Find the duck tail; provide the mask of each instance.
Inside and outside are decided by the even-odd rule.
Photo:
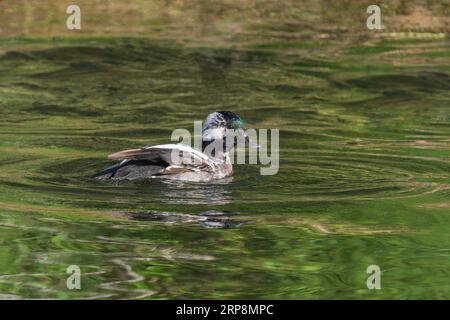
[[[112,166],[108,167],[92,176],[92,178],[98,180],[102,181],[111,179],[122,165],[122,163],[119,163]]]

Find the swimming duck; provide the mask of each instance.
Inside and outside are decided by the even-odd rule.
[[[238,137],[242,139],[247,147],[257,147],[245,132],[244,123],[240,117],[231,111],[218,111],[208,115],[202,127],[202,152],[189,146],[181,144],[168,144],[151,146],[121,151],[107,156],[111,160],[116,160],[120,162],[97,173],[93,178],[100,180],[120,181],[159,178],[186,181],[201,182],[224,178],[232,175],[233,169],[230,157],[230,151],[236,144],[236,140],[227,144],[227,133],[228,129],[234,129]],[[179,157],[172,156],[179,153]]]

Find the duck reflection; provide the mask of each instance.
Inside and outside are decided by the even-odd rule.
[[[157,197],[158,200],[164,203],[174,205],[223,205],[232,203],[232,193],[227,186],[232,182],[233,178],[230,177],[219,181],[204,183],[197,183],[168,180],[164,180],[158,181],[158,184],[151,184],[152,195]],[[232,216],[238,213],[210,210],[198,214],[182,213],[178,212],[149,210],[140,212],[123,212],[129,219],[142,221],[172,223],[197,223],[206,228],[237,228],[247,222],[235,220]],[[145,191],[145,188],[140,189]]]
[[[152,211],[148,212],[128,213],[129,218],[133,220],[172,223],[197,223],[206,228],[221,228],[225,229],[230,228],[237,228],[246,222],[232,219],[230,218],[238,213],[209,210],[198,215],[170,212],[162,212]]]
[[[170,204],[180,204],[197,205],[201,204],[206,205],[222,205],[232,203],[232,195],[230,190],[227,190],[226,186],[232,181],[232,177],[215,182],[207,183],[185,183],[178,181],[161,181],[164,186],[160,191],[161,199],[162,202]]]

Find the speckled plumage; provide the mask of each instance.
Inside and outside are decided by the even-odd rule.
[[[95,179],[105,181],[127,181],[147,179],[166,179],[197,182],[205,182],[217,179],[221,179],[232,175],[233,169],[229,153],[230,149],[225,149],[221,152],[214,153],[209,156],[204,153],[185,145],[177,144],[166,144],[121,151],[108,156],[109,159],[122,161],[105,169],[94,176]],[[212,112],[207,116],[202,129],[203,151],[210,143],[216,143],[225,144],[227,129],[243,129],[243,123],[239,116],[229,111]],[[172,155],[178,153],[183,156],[175,162]]]

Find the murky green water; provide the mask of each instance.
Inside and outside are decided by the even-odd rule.
[[[300,55],[281,43],[236,50],[188,49],[160,42],[132,38],[74,39],[17,38],[0,40],[0,76],[0,298],[286,298],[290,299],[343,298],[450,298],[450,86],[449,45],[447,40],[379,40],[374,46],[336,46],[312,42]],[[215,109],[235,111],[253,128],[280,128],[280,172],[274,176],[260,176],[258,165],[237,165],[233,179],[207,184],[153,182],[113,185],[91,181],[89,176],[110,163],[105,157],[116,150],[168,142],[173,128],[193,129],[193,123]],[[82,270],[82,290],[66,289],[66,267],[77,264]],[[368,290],[366,268],[374,263],[382,269],[382,290]]]

